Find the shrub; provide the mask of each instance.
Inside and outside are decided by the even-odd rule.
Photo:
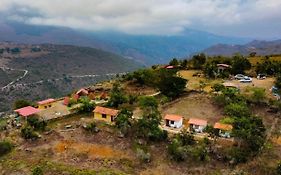
[[[95,122],[93,122],[89,124],[84,128],[87,132],[96,133],[98,132],[98,130],[97,126]]]
[[[10,142],[6,141],[2,141],[1,143],[0,141],[0,157],[1,157],[10,152],[11,151],[13,146]]]
[[[145,152],[143,149],[137,148],[136,153],[137,156],[142,162],[146,162],[147,163],[151,161],[151,154],[149,152]]]
[[[212,88],[215,92],[217,92],[221,91],[225,89],[224,85],[219,83],[217,83],[213,85]]]
[[[47,123],[46,121],[40,121],[38,118],[34,117],[29,117],[27,120],[28,124],[32,127],[33,127],[34,130],[39,131],[44,131],[46,129]]]
[[[36,167],[32,170],[32,175],[43,175],[43,171],[41,167],[38,166]]]
[[[34,140],[38,138],[39,138],[38,134],[34,132],[33,128],[29,126],[27,126],[21,129],[21,136],[25,139],[30,139]]]
[[[32,105],[30,104],[32,103],[28,101],[23,99],[19,99],[21,100],[16,100],[14,103],[13,108],[16,109],[22,108],[28,106]]]

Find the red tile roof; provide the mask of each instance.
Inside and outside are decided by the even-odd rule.
[[[227,64],[217,64],[218,67],[221,67],[230,68],[231,66]]]
[[[63,103],[63,104],[67,106],[68,105],[70,101],[70,97],[65,97]]]
[[[89,91],[83,88],[76,92],[77,95],[82,95],[80,94],[84,95],[88,95],[89,93]]]
[[[36,102],[40,105],[51,103],[55,101],[55,99],[49,98],[51,99],[47,99],[42,101]]]
[[[40,110],[31,106],[26,106],[28,107],[24,107],[16,110],[14,111],[16,112],[20,115],[26,117],[27,117],[36,113],[40,111]]]
[[[217,129],[226,130],[227,131],[232,130],[233,126],[232,128],[232,125],[227,124],[223,124],[218,122],[216,124],[215,122],[214,128]]]
[[[183,117],[178,115],[173,115],[167,114],[164,118],[164,119],[172,121],[179,121],[183,119]]]
[[[112,116],[117,116],[117,115],[119,112],[119,110],[112,109],[98,106],[92,111],[96,113],[111,115]]]
[[[188,122],[190,124],[196,125],[205,126],[207,125],[207,121],[205,120],[194,118],[190,118]]]
[[[169,66],[164,67],[167,69],[174,69],[174,66],[169,65]]]

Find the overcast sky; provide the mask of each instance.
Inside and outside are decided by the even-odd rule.
[[[14,20],[32,24],[59,26],[69,27],[79,29],[95,31],[100,30],[114,30],[134,34],[155,34],[174,35],[182,32],[185,28],[189,28],[201,30],[223,35],[262,38],[281,38],[281,0],[0,0],[0,15],[7,20]]]

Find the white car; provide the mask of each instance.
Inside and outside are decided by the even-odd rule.
[[[237,74],[236,76],[235,74],[235,79],[240,80],[244,79],[245,76],[242,74]]]
[[[251,83],[252,82],[252,78],[251,78],[247,76],[246,75],[243,79],[239,80],[241,83]]]

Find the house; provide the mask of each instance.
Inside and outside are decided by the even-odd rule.
[[[94,116],[94,117],[97,121],[98,120],[104,121],[108,123],[113,123],[119,112],[119,110],[112,109],[99,106],[98,106],[93,110]]]
[[[70,96],[69,98],[68,96],[64,98],[63,104],[66,106],[68,106],[70,102]]]
[[[78,95],[80,96],[78,97],[83,96],[87,96],[89,93],[90,92],[86,89],[82,88],[75,93]]]
[[[24,117],[26,120],[26,118],[35,114],[40,111],[42,111],[38,109],[31,106],[26,106],[28,107],[24,107],[19,109],[14,110],[16,113],[22,117]]]
[[[38,109],[46,109],[52,107],[54,102],[57,100],[51,98],[49,99],[48,99],[41,101],[37,102],[38,106]]]
[[[171,115],[169,114],[164,117],[165,121],[165,126],[170,127],[177,128],[181,128],[183,123],[183,117],[178,115]]]
[[[230,138],[231,136],[231,132],[233,128],[232,125],[220,123],[218,121],[216,124],[215,122],[214,129],[217,129],[218,131],[219,136],[227,138]]]
[[[189,126],[189,130],[192,131],[200,133],[203,132],[203,131],[207,125],[207,121],[205,120],[194,118],[190,118],[188,122]]]
[[[231,66],[227,64],[217,64],[218,72],[222,72],[226,70],[231,68]]]

